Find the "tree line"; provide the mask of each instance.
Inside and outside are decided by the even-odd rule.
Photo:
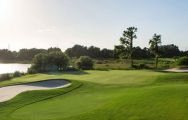
[[[108,48],[100,49],[99,47],[93,46],[88,47],[86,46],[79,45],[77,44],[70,48],[66,49],[64,53],[68,55],[71,58],[78,58],[81,56],[88,56],[95,59],[120,59],[118,58],[125,59],[130,59],[131,63],[132,66],[133,64],[133,59],[147,59],[154,58],[155,56],[156,62],[156,67],[157,65],[157,60],[159,57],[164,58],[170,58],[175,57],[188,56],[188,51],[180,51],[178,47],[179,46],[173,45],[175,44],[163,45],[161,43],[161,35],[156,34],[155,33],[149,41],[148,39],[148,43],[150,46],[149,48],[143,47],[145,48],[142,48],[138,46],[134,47],[133,45],[134,39],[138,38],[137,37],[136,33],[138,28],[134,27],[130,27],[123,31],[122,37],[120,37],[120,45],[116,45],[113,49],[106,49]],[[7,49],[0,49],[0,62],[14,62],[19,61],[21,62],[26,61],[31,62],[35,55],[36,55],[40,53],[44,53],[57,52],[62,52],[60,48],[54,47],[55,48],[43,49],[39,49],[35,48],[29,49],[21,49],[17,52],[18,51],[11,51]]]
[[[99,59],[110,58],[116,59],[121,58],[130,60],[131,66],[133,68],[137,68],[137,67],[134,63],[133,59],[136,59],[155,58],[155,67],[158,68],[158,58],[160,57],[164,57],[166,58],[184,56],[185,52],[180,51],[178,47],[172,44],[170,45],[160,45],[162,44],[161,35],[155,33],[149,41],[148,39],[148,43],[150,46],[149,48],[145,48],[135,47],[133,45],[134,40],[137,39],[137,34],[136,36],[137,28],[135,27],[130,27],[123,31],[122,37],[120,37],[119,42],[120,40],[120,45],[115,46],[115,50],[105,49],[101,49],[97,47],[93,46],[88,47],[79,45],[75,45],[71,48],[68,48],[64,53],[60,51],[56,52],[51,52],[47,54],[39,54],[34,57],[33,62],[31,69],[33,72],[33,70],[38,72],[51,71],[54,65],[56,70],[67,70],[69,58],[79,58],[77,62],[77,67],[80,69],[93,69],[93,61],[91,58]],[[178,63],[186,63],[188,57],[184,57],[186,58],[182,58],[182,60]]]
[[[31,60],[35,57],[34,56],[40,53],[47,53],[57,51],[61,51],[61,49],[59,48],[53,47],[55,48],[43,49],[39,49],[35,48],[29,49],[24,48],[26,49],[21,49],[17,52],[18,51],[11,51],[7,49],[0,49],[0,61],[3,62],[15,62],[19,61],[21,62],[26,61],[30,61],[28,62],[33,61]]]
[[[114,49],[109,49],[103,48],[105,49],[101,49],[98,47],[92,46],[88,47],[80,45],[75,45],[71,48],[69,48],[64,52],[71,58],[78,58],[81,56],[88,56],[92,58],[99,59],[117,59],[121,58],[124,59],[128,58],[128,51],[124,50],[123,46],[120,45],[115,47]],[[47,53],[55,51],[62,51],[60,50],[62,49],[54,47],[56,48],[42,49],[33,48],[31,49],[21,49],[17,52],[15,51],[11,51],[7,49],[0,49],[0,60],[1,62],[5,62],[26,61],[33,61],[31,60],[35,57],[34,56],[40,53]],[[173,44],[168,44],[170,45],[162,45],[158,47],[161,59],[162,58],[171,58],[175,57],[188,56],[188,51],[180,51],[178,47],[179,46],[177,46]],[[132,55],[133,59],[149,59],[154,57],[154,56],[153,52],[152,54],[149,48],[142,48],[138,46],[137,47],[133,47],[133,51]]]
[[[120,41],[120,45],[115,45],[114,49],[106,49],[108,48],[100,49],[99,47],[91,46],[90,47],[79,45],[78,44],[73,46],[73,47],[66,49],[63,53],[61,49],[56,47],[47,49],[39,49],[35,48],[29,49],[20,49],[18,52],[5,49],[1,49],[0,52],[0,62],[15,62],[19,61],[22,62],[26,61],[31,62],[32,60],[32,65],[27,72],[32,73],[52,71],[72,69],[69,65],[70,62],[69,62],[71,58],[76,58],[76,62],[77,68],[82,69],[93,69],[93,63],[94,65],[93,59],[129,59],[131,64],[131,67],[137,67],[134,63],[133,59],[148,59],[155,58],[155,66],[157,69],[158,63],[158,58],[168,58],[177,57],[188,56],[188,51],[180,51],[178,47],[179,46],[177,46],[173,44],[166,45],[162,45],[162,36],[156,33],[152,36],[150,40],[148,40],[149,48],[142,48],[138,46],[134,47],[133,44],[135,39],[137,39],[137,28],[135,27],[130,27],[125,30],[124,30],[122,35],[119,40]],[[188,57],[184,57],[179,63],[180,66],[183,62],[183,64],[187,62]]]
[[[149,57],[155,56],[155,66],[157,69],[158,65],[158,59],[159,57],[163,57],[167,58],[174,57],[185,56],[187,52],[181,52],[177,46],[173,45],[174,44],[162,46],[161,43],[162,45],[161,35],[155,33],[152,37],[148,42],[150,46],[147,50],[147,47],[145,53],[149,51],[150,53]],[[119,46],[115,46],[115,49],[121,54],[118,56],[122,56],[125,57],[130,60],[131,66],[134,67],[133,60],[134,59],[133,56],[135,51],[134,48],[133,43],[134,39],[137,39],[137,34],[136,36],[137,28],[135,27],[130,27],[123,31],[122,37],[120,37],[120,44]],[[136,57],[140,56],[138,55],[140,54],[136,54]]]

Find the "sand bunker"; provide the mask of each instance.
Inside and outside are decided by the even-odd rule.
[[[3,102],[11,99],[20,93],[25,92],[23,91],[39,90],[53,89],[67,87],[72,84],[68,81],[64,80],[45,80],[47,81],[43,81],[30,83],[23,84],[11,86],[3,87],[0,88],[0,102]]]
[[[188,72],[188,68],[171,68],[173,69],[168,69],[164,71],[171,72],[181,72],[179,73],[184,72]]]

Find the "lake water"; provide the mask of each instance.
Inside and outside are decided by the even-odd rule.
[[[12,63],[8,64],[0,63],[0,74],[7,73],[12,73],[16,71],[25,72],[27,72],[27,69],[32,65],[30,64],[26,64]]]

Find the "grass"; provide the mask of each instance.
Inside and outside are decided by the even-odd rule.
[[[128,60],[116,60],[108,59],[106,60],[95,60],[95,64],[94,68],[98,70],[103,69],[120,70],[127,70],[132,69],[130,65],[130,61]],[[158,68],[161,69],[171,68],[176,67],[175,63],[175,59],[171,58],[159,58]],[[140,69],[151,69],[155,68],[155,59],[143,59],[141,60],[134,60],[134,65],[139,67],[140,65],[144,65],[144,67]]]
[[[188,73],[167,73],[143,70],[137,71],[139,70],[110,70],[108,71],[95,71],[73,72],[68,72],[56,74],[39,74],[26,76],[8,81],[0,82],[0,86],[3,86],[21,83],[30,82],[48,79],[67,79],[72,81],[72,86],[67,88],[41,91],[31,91],[20,94],[11,100],[0,104],[0,112],[1,120],[188,120]]]

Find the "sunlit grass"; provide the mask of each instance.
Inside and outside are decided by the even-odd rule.
[[[1,119],[8,120],[70,120],[184,120],[188,119],[187,109],[188,103],[187,90],[188,92],[188,74],[184,73],[168,73],[138,70],[125,71],[123,70],[113,70],[109,71],[93,71],[73,72],[69,72],[54,74],[39,74],[26,76],[19,78],[13,80],[8,82],[0,83],[0,85],[4,85],[42,80],[47,79],[59,78],[73,80],[73,86],[69,88],[52,90],[46,91],[38,91],[28,92],[19,95],[14,99],[10,101],[5,104],[0,104],[0,111]],[[50,99],[43,99],[55,95],[53,94],[61,93],[62,90],[62,95],[54,97]],[[64,91],[69,91],[68,93],[64,94],[63,90]],[[74,88],[77,89],[70,90]],[[41,102],[36,102],[39,100]],[[33,102],[33,104],[29,104]]]

